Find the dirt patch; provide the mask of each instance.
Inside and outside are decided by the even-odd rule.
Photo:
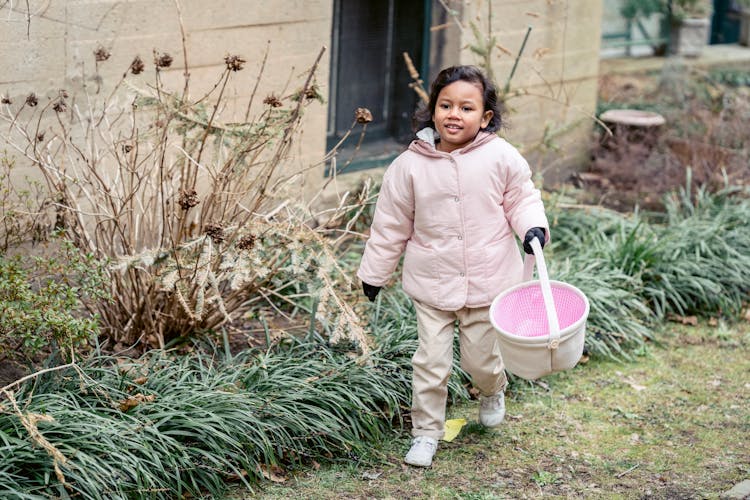
[[[674,137],[660,137],[657,130],[641,131],[637,133],[624,133],[620,129],[615,137],[601,137],[593,150],[591,167],[585,175],[579,175],[576,180],[604,205],[620,211],[632,211],[637,207],[650,210],[662,210],[664,196],[685,187],[690,183],[692,190],[702,185],[713,191],[721,189],[727,181],[730,185],[750,185],[750,172],[742,164],[747,161],[745,152]]]
[[[4,360],[0,365],[0,387],[3,387],[29,374],[28,371],[25,369],[9,360]]]
[[[637,109],[658,113],[666,119],[666,125],[639,127],[606,123],[608,129],[598,126],[592,143],[590,167],[573,180],[584,189],[589,200],[622,211],[631,211],[635,208],[662,210],[664,195],[690,185],[691,190],[703,185],[712,190],[719,190],[727,183],[739,186],[750,185],[749,153],[750,143],[745,124],[750,117],[750,88],[723,83],[718,74],[694,73],[680,77],[670,73],[663,72],[622,76],[605,74],[600,80],[600,108],[605,109]]]

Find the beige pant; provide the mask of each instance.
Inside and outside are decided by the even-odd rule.
[[[457,311],[443,311],[414,301],[417,315],[419,346],[412,359],[413,374],[412,391],[412,436],[427,436],[437,439],[443,438],[448,390],[447,383],[451,373],[453,357],[454,325],[457,319],[459,326],[460,359],[462,369],[470,375],[474,385],[482,395],[492,395],[504,390],[507,382],[496,333],[489,319],[489,307],[475,308],[464,308]]]

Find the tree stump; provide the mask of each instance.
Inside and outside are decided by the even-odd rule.
[[[655,112],[625,109],[612,109],[600,114],[600,120],[606,124],[611,132],[604,131],[601,141],[602,148],[612,153],[618,161],[626,157],[628,161],[642,162],[646,160],[659,139],[663,126],[666,122],[663,116]]]

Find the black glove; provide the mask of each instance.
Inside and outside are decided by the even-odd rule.
[[[542,248],[543,248],[545,244],[545,232],[544,228],[534,227],[527,231],[523,244],[524,251],[528,254],[533,254],[533,251],[531,247],[531,242],[535,236],[538,239]]]
[[[380,291],[382,287],[371,285],[363,281],[362,284],[364,293],[368,298],[372,303]]]

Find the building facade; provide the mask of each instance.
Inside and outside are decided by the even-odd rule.
[[[563,181],[571,170],[585,163],[596,101],[603,0],[222,0],[211,3],[197,0],[31,0],[27,2],[7,2],[0,6],[0,56],[4,70],[0,75],[0,94],[15,102],[32,92],[47,100],[65,88],[69,93],[106,92],[119,82],[136,55],[149,65],[153,59],[167,53],[174,61],[160,72],[163,86],[181,90],[186,73],[189,77],[191,98],[197,99],[215,86],[227,54],[237,54],[247,61],[243,70],[232,77],[224,97],[235,106],[223,109],[225,121],[241,121],[251,97],[261,106],[263,97],[290,86],[326,47],[316,78],[325,102],[316,103],[307,111],[299,151],[301,164],[317,165],[306,173],[308,189],[322,184],[332,170],[348,163],[342,177],[376,176],[393,156],[403,149],[412,136],[410,117],[419,100],[403,55],[407,53],[427,88],[430,78],[446,65],[477,64],[490,70],[500,88],[506,90],[509,128],[503,134],[527,154],[533,169],[551,183]],[[359,128],[344,143],[335,163],[321,161],[329,147],[338,143],[352,125],[355,108],[367,107],[374,116],[355,158],[349,163]],[[127,76],[130,86],[152,87],[151,72]],[[93,55],[104,49],[107,59]]]

